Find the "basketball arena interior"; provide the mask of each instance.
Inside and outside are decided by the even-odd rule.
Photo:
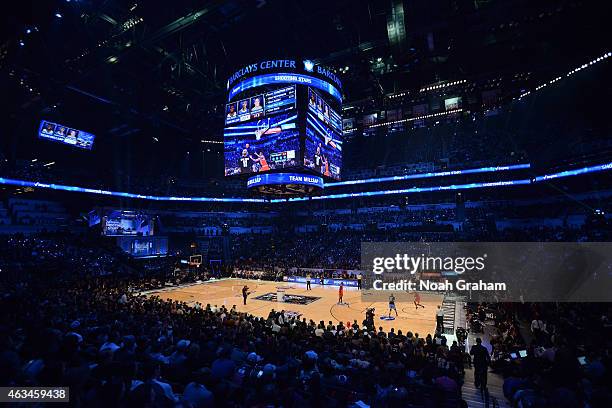
[[[28,0],[7,3],[0,27],[0,70],[2,126],[0,130],[0,405],[39,406],[49,403],[78,407],[399,407],[416,408],[511,407],[532,408],[609,407],[611,402],[612,202],[612,31],[605,3],[582,0],[173,0]]]

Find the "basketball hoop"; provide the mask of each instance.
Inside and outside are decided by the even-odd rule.
[[[199,267],[202,263],[202,255],[193,255],[189,257],[189,265],[191,266],[195,266]]]
[[[257,129],[255,132],[255,136],[257,141],[259,141],[260,140],[262,135],[268,130],[269,126],[269,119],[265,120],[261,120],[257,122]]]

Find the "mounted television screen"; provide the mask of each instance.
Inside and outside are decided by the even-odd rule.
[[[108,236],[149,236],[154,234],[153,221],[149,215],[136,213],[131,211],[112,211],[111,213],[102,217],[102,234]]]
[[[38,133],[39,138],[50,140],[65,144],[84,149],[91,150],[94,142],[95,136],[89,133],[63,125],[43,120],[42,119]]]
[[[168,255],[168,237],[155,237],[151,236],[147,237],[139,237],[141,236],[133,237],[123,236],[118,238],[117,239],[117,245],[125,252],[137,258],[148,258]]]

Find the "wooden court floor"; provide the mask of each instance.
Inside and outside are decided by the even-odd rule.
[[[153,291],[146,293],[165,299],[177,300],[193,305],[198,301],[204,306],[208,304],[230,308],[235,304],[238,311],[251,313],[256,316],[267,317],[271,309],[301,313],[301,318],[313,319],[316,323],[322,320],[327,324],[330,320],[335,324],[340,321],[345,323],[356,319],[361,327],[367,307],[375,307],[376,311],[375,323],[386,331],[392,328],[405,332],[410,331],[424,337],[435,332],[437,306],[442,304],[443,296],[435,294],[421,294],[421,302],[425,307],[417,311],[412,302],[396,302],[397,310],[399,315],[394,321],[380,320],[381,314],[388,314],[388,304],[384,302],[373,302],[363,301],[360,292],[355,288],[345,288],[343,305],[338,304],[338,287],[312,284],[312,290],[306,291],[306,284],[235,279],[225,279],[186,286]],[[277,292],[277,288],[285,289],[285,295],[295,295],[319,298],[306,305],[255,299],[256,297]],[[250,294],[247,301],[247,306],[243,305],[241,290],[245,283],[249,288]]]

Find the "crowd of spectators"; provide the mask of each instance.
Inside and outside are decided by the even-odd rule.
[[[538,242],[593,242],[606,241],[612,238],[612,230],[598,226],[573,229],[561,227],[552,227],[538,226],[529,228],[510,228],[499,231],[493,230],[484,230],[432,232],[407,231],[402,229],[359,231],[347,229],[332,232],[323,230],[299,234],[290,233],[266,234],[242,234],[231,237],[233,259],[237,266],[247,269],[298,268],[342,269],[349,270],[359,269],[362,242],[401,242],[405,241],[418,242]]]
[[[62,251],[78,252],[77,243],[52,245],[53,238],[12,238],[5,239],[2,256],[6,268],[30,259],[32,251],[44,251],[44,257],[33,258],[29,277],[18,284],[1,279],[0,317],[0,385],[69,386],[72,405],[78,406],[161,406],[201,407],[216,406],[344,406],[360,403],[376,406],[459,406],[462,375],[455,348],[449,348],[443,338],[361,327],[356,321],[348,325],[308,321],[286,313],[272,311],[267,319],[237,312],[233,307],[162,300],[158,297],[140,295],[141,290],[163,287],[163,281],[128,272],[107,274],[105,269],[82,271],[77,263],[63,262]],[[79,260],[90,259],[91,247],[83,243]],[[185,283],[197,277],[185,275],[175,283]]]
[[[481,314],[479,321],[491,318],[494,324],[490,342],[492,347],[491,368],[504,376],[503,389],[504,396],[512,406],[527,407],[553,406],[557,407],[606,406],[612,398],[612,391],[610,387],[610,336],[612,329],[609,304],[593,303],[517,303],[509,304],[497,303],[479,307],[473,314]]]
[[[41,234],[32,236],[22,235],[0,235],[0,269],[5,277],[9,274],[13,277],[26,276],[42,268],[47,271],[54,272],[67,269],[80,276],[89,275],[97,275],[104,276],[121,270],[124,266],[120,261],[121,251],[116,248],[93,245],[86,239],[82,237],[62,234]]]
[[[0,239],[0,311],[0,385],[69,385],[72,404],[79,406],[341,406],[363,404],[378,406],[457,406],[461,404],[464,352],[457,344],[447,345],[445,338],[398,331],[385,332],[364,322],[342,323],[308,321],[283,311],[272,311],[266,319],[239,312],[234,307],[161,300],[155,296],[144,296],[139,292],[209,279],[207,268],[179,268],[172,258],[154,259],[135,265],[132,260],[91,238],[47,234],[34,236],[7,236]],[[609,380],[610,306],[597,304],[495,304],[474,306],[468,314],[468,321],[493,320],[491,368],[504,376],[504,394],[513,406],[604,406],[610,397]],[[347,258],[352,244],[367,239],[416,240],[415,232],[398,235],[379,231],[356,236],[352,233],[336,233],[335,245],[346,251],[341,257]],[[307,234],[267,249],[267,258],[289,245],[309,253],[316,245],[330,243]],[[554,240],[561,231],[514,231],[533,240]],[[288,251],[285,265],[314,262]],[[278,270],[270,268],[258,275],[240,276],[250,278],[273,278]],[[457,239],[444,234],[429,234],[428,241]],[[253,252],[252,264],[266,264],[263,253]],[[235,274],[253,273],[244,259]],[[257,245],[246,236],[242,236],[244,246]],[[525,357],[516,357],[522,349],[527,351]]]

